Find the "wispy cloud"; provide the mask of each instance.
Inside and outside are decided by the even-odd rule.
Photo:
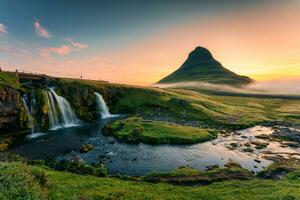
[[[7,27],[1,23],[0,24],[0,37],[2,34],[6,34],[7,32]]]
[[[25,49],[17,45],[13,45],[5,43],[0,43],[0,52],[2,52],[15,57],[24,58],[29,58],[31,55],[31,53]]]
[[[70,53],[71,49],[69,46],[65,45],[61,45],[60,47],[53,47],[49,48],[50,52],[52,52],[62,56],[66,55]]]
[[[71,46],[72,44],[72,50],[75,51],[77,50],[78,51],[88,48],[88,45],[83,43],[77,42],[70,38],[66,38],[67,41],[70,42]]]
[[[70,38],[64,38],[71,44],[66,45],[62,45],[58,47],[50,47],[41,49],[40,54],[41,55],[46,58],[51,58],[51,55],[54,54],[61,56],[64,56],[70,54],[71,52],[84,50],[84,49],[88,48],[88,45],[83,43],[77,42]]]
[[[35,31],[40,37],[48,39],[52,37],[52,36],[47,29],[43,27],[40,23],[38,19],[35,19],[34,24]]]
[[[45,58],[48,59],[52,59],[52,54],[57,54],[55,55],[63,56],[68,55],[71,51],[71,50],[70,46],[66,45],[62,45],[58,47],[54,47],[44,48],[40,50],[40,55]]]

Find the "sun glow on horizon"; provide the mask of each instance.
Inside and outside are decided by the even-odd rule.
[[[89,40],[88,35],[81,39],[67,35],[59,39],[53,27],[48,27],[44,20],[38,19],[32,19],[34,24],[32,32],[33,36],[38,37],[43,42],[26,43],[19,39],[14,38],[9,25],[1,21],[0,22],[4,28],[0,37],[0,64],[11,71],[16,69],[41,73],[57,76],[64,76],[74,78],[82,76],[87,79],[106,80],[111,82],[131,84],[147,85],[157,82],[181,66],[191,51],[197,46],[203,46],[211,51],[216,60],[220,61],[223,66],[241,75],[245,75],[260,81],[266,81],[276,79],[300,79],[300,28],[298,24],[300,20],[299,3],[291,1],[291,3],[276,3],[265,6],[225,11],[218,13],[195,13],[169,25],[160,27],[147,34],[140,34],[142,27],[131,32],[136,38],[114,47],[97,46],[95,40]],[[112,38],[111,43],[120,38]]]

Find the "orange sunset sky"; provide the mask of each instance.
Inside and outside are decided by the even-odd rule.
[[[300,1],[269,1],[263,4],[247,6],[242,6],[237,8],[220,10],[206,13],[199,8],[199,12],[195,8],[192,14],[181,16],[179,12],[176,20],[160,24],[159,19],[155,20],[148,26],[147,20],[118,33],[107,34],[99,37],[89,35],[88,30],[80,35],[80,32],[67,32],[61,33],[55,29],[56,25],[51,23],[41,16],[30,19],[34,24],[31,28],[37,30],[32,31],[32,35],[43,41],[36,41],[32,38],[29,42],[24,38],[20,38],[10,27],[9,20],[0,22],[5,29],[1,31],[0,25],[0,63],[5,69],[12,70],[16,69],[34,72],[45,73],[56,76],[77,77],[82,76],[89,79],[101,79],[119,83],[146,85],[156,82],[178,68],[187,57],[188,53],[198,46],[202,46],[208,48],[217,60],[221,62],[223,66],[239,74],[249,76],[255,80],[264,81],[276,79],[300,79]]]

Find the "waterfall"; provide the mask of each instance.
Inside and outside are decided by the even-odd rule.
[[[59,111],[61,115],[61,117],[62,123],[64,127],[74,126],[75,123],[79,121],[78,120],[76,117],[75,113],[72,109],[70,104],[66,99],[61,96],[58,95],[53,88],[50,88],[50,107],[52,107],[53,115],[53,121],[54,123],[55,116],[56,108],[54,103],[54,99],[55,99]]]
[[[96,95],[96,99],[98,106],[99,111],[102,119],[104,119],[119,116],[117,115],[113,115],[109,113],[109,109],[104,100],[101,94],[100,94],[96,92],[94,94]]]
[[[22,102],[25,108],[28,118],[28,124],[31,129],[31,133],[34,133],[34,123],[33,118],[30,111],[29,110],[28,106],[27,105],[26,101],[28,101],[26,94],[21,98],[22,100]]]
[[[34,96],[34,91],[31,91],[30,96],[30,101],[28,98],[28,94],[24,94],[22,98],[21,98],[25,108],[28,118],[28,124],[30,128],[31,126],[31,134],[30,134],[25,137],[31,138],[35,138],[43,135],[46,133],[36,132],[35,127],[34,111],[36,103],[35,94]],[[29,107],[28,105],[29,103]]]
[[[49,107],[49,111],[48,115],[49,113],[50,129],[52,130],[56,129],[60,127],[58,116],[57,110],[55,104],[54,99],[52,93],[48,91],[47,94],[47,99]]]

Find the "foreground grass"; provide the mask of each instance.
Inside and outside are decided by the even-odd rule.
[[[259,200],[283,200],[300,199],[300,172],[298,171],[288,174],[286,178],[278,181],[257,179],[240,181],[229,181],[213,183],[207,186],[196,187],[176,186],[164,183],[160,183],[156,184],[144,182],[128,181],[112,178],[101,178],[90,176],[85,176],[69,173],[55,171],[38,167],[33,167],[18,163],[0,163],[0,186],[0,199],[50,199],[54,200],[105,199],[156,199],[188,199],[193,199],[214,200],[218,199],[229,200],[250,200],[254,199]]]
[[[150,182],[163,182],[182,185],[206,185],[211,183],[216,182],[227,180],[247,180],[254,179],[254,175],[247,170],[242,168],[239,164],[232,166],[228,166],[224,168],[215,167],[206,171],[202,171],[184,166],[180,167],[173,171],[165,173],[151,173],[143,177],[143,180]]]
[[[118,140],[128,142],[139,142],[155,144],[186,144],[197,143],[207,141],[213,139],[217,137],[217,133],[215,131],[208,129],[203,129],[186,126],[183,126],[164,122],[145,120],[143,120],[139,117],[129,117],[129,118],[118,120],[107,126],[109,134],[117,138]]]

